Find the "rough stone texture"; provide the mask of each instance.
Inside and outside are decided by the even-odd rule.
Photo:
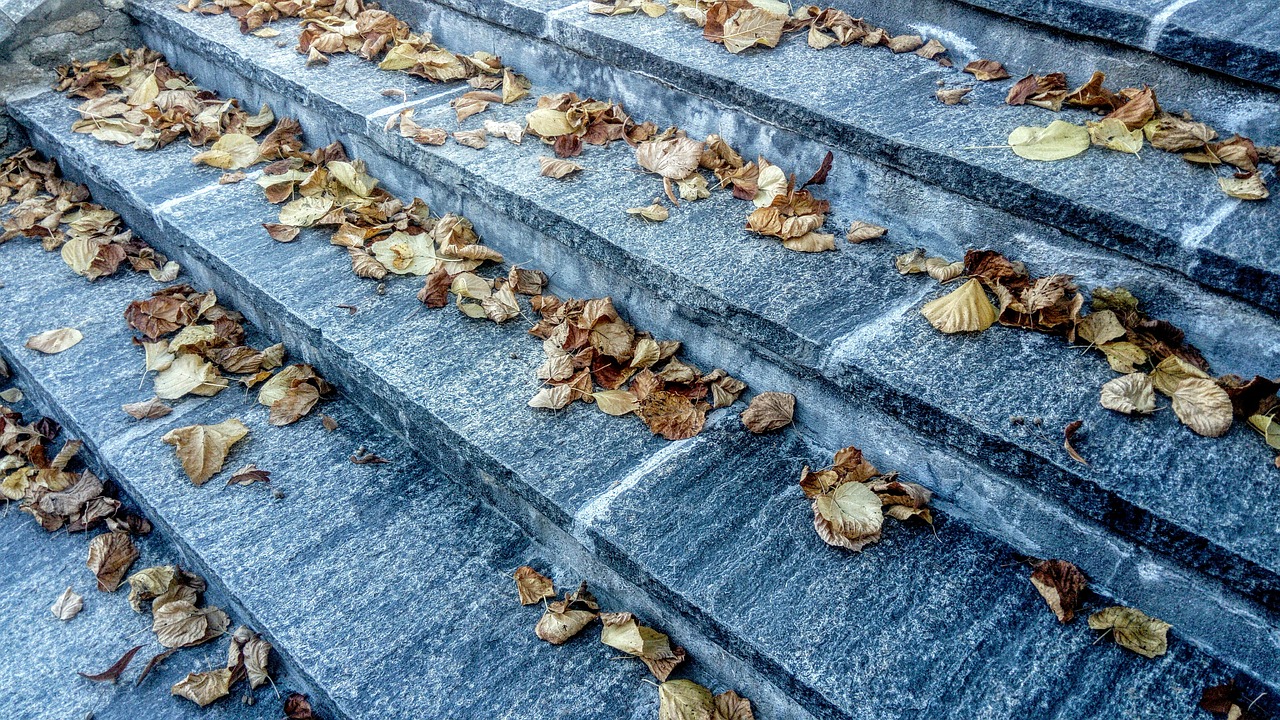
[[[1280,88],[1280,19],[1274,9],[1261,4],[1237,0],[1213,1],[1197,0],[1179,8],[1170,17],[1153,50],[1168,56]]]
[[[515,609],[506,572],[526,561],[562,576],[517,529],[414,460],[408,447],[388,438],[345,399],[322,405],[342,426],[328,435],[314,418],[284,429],[265,425],[264,410],[227,391],[214,398],[181,400],[173,417],[137,424],[115,411],[118,404],[147,394],[136,386],[138,353],[118,315],[120,306],[154,286],[141,276],[121,276],[88,285],[32,243],[20,241],[3,248],[9,275],[0,307],[0,344],[11,363],[101,459],[102,468],[143,499],[144,508],[277,644],[286,658],[331,701],[335,717],[524,717],[535,707],[551,717],[653,717],[653,694],[636,663],[608,662],[613,652],[586,637],[560,649],[545,645],[528,634],[536,609]],[[811,531],[807,506],[793,484],[795,463],[818,458],[791,436],[749,437],[734,417],[723,415],[698,439],[670,445],[576,512],[575,533],[603,556],[708,616],[759,662],[781,666],[796,677],[794,690],[823,717],[903,717],[1007,718],[1058,713],[1072,717],[1193,718],[1200,687],[1232,676],[1230,669],[1174,637],[1171,654],[1153,663],[1093,641],[1093,633],[1057,625],[1004,548],[955,522],[940,521],[937,538],[922,526],[890,526],[883,542],[857,557],[824,547]],[[234,450],[227,466],[252,461],[275,471],[273,482],[287,497],[272,501],[263,488],[221,488],[221,475],[200,489],[190,484],[157,438],[171,427],[233,416],[246,420],[253,433]],[[61,323],[81,328],[86,340],[58,356],[37,356],[19,345],[28,334]],[[345,457],[359,443],[394,460],[390,466],[352,466]],[[721,659],[706,656],[694,669],[694,678],[710,682],[699,670]]]
[[[704,201],[676,213],[666,224],[646,227],[620,210],[645,203],[658,191],[654,179],[617,171],[633,165],[626,148],[592,149],[579,160],[598,171],[561,184],[536,176],[538,146],[531,141],[516,149],[500,139],[482,153],[465,147],[422,148],[380,130],[388,111],[373,111],[362,135],[357,117],[332,115],[331,108],[369,108],[387,79],[368,66],[335,58],[332,75],[303,68],[293,51],[259,42],[251,56],[267,68],[263,91],[206,63],[197,74],[231,90],[297,112],[322,138],[341,137],[390,155],[400,163],[374,164],[376,175],[405,178],[401,163],[422,172],[399,185],[475,218],[483,235],[520,262],[527,258],[529,233],[499,219],[513,217],[673,301],[677,313],[701,316],[705,325],[723,325],[810,372],[815,367],[860,395],[873,397],[906,421],[1034,483],[1038,487],[1208,573],[1229,578],[1238,588],[1266,603],[1273,597],[1280,535],[1245,519],[1274,504],[1268,454],[1247,428],[1238,427],[1227,441],[1178,444],[1177,480],[1194,498],[1167,492],[1168,461],[1143,449],[1159,436],[1189,436],[1169,414],[1145,426],[1098,409],[1095,389],[1107,377],[1097,357],[1081,358],[1048,340],[1003,330],[973,341],[994,378],[1021,373],[1023,393],[1010,396],[1004,383],[989,388],[1029,417],[1065,415],[1064,405],[1091,410],[1098,429],[1114,428],[1124,440],[1116,463],[1085,469],[1064,458],[1058,442],[1034,436],[1009,439],[1006,407],[974,402],[986,386],[963,393],[944,382],[917,396],[900,390],[923,379],[919,372],[906,373],[895,358],[916,352],[915,338],[902,337],[889,345],[867,328],[901,322],[928,288],[918,282],[884,282],[890,255],[918,244],[954,257],[973,244],[993,246],[1030,262],[1034,271],[1074,271],[1086,286],[1123,284],[1134,288],[1156,314],[1185,327],[1221,371],[1275,375],[1280,368],[1280,347],[1255,339],[1280,337],[1280,327],[1264,313],[1197,290],[1187,282],[1069,240],[1040,226],[1019,221],[894,173],[876,173],[874,165],[841,155],[832,178],[853,177],[830,188],[839,224],[858,218],[887,223],[904,245],[870,245],[828,256],[800,256],[735,228],[740,214],[725,213],[732,200]],[[133,10],[151,26],[157,43],[187,43],[222,59],[218,67],[245,66],[251,59],[231,25],[140,5]],[[1202,474],[1205,452],[1211,452],[1225,474],[1246,478],[1262,494],[1186,504],[1213,494],[1217,486]],[[452,127],[452,112],[437,98],[422,101],[416,119],[420,124]],[[540,67],[602,84],[573,60],[550,54]],[[755,140],[770,150],[794,150],[800,143],[793,136],[757,131]],[[929,336],[936,353],[918,356],[922,367],[947,358],[958,339]],[[674,113],[696,135],[707,113],[694,100]],[[524,108],[496,108],[467,122],[517,118]],[[786,274],[726,272],[737,264],[769,268],[784,262]],[[457,198],[456,186],[496,211],[474,211]],[[1035,379],[1056,378],[1057,395],[1038,390]],[[512,43],[489,45],[483,33],[470,42],[528,53]],[[1230,503],[1231,524],[1222,526],[1220,501]],[[657,101],[632,87],[643,105]],[[926,217],[911,217],[911,207],[928,209]],[[751,137],[750,127],[733,126],[739,136]],[[813,147],[801,145],[804,155],[818,157]],[[1013,349],[992,352],[999,341]],[[860,361],[862,353],[884,362]],[[335,77],[343,86],[329,93]],[[1259,204],[1247,211],[1271,212]]]
[[[85,60],[99,58],[137,43],[138,35],[122,10],[123,4],[117,0],[10,0],[0,11],[0,115],[4,112],[3,105],[17,89],[33,85],[46,85],[54,78],[53,69],[72,60]]]
[[[616,67],[636,70],[723,105],[723,111],[746,113],[982,201],[1034,219],[1043,219],[1092,241],[1191,275],[1198,281],[1276,309],[1280,278],[1271,271],[1277,263],[1251,264],[1254,251],[1276,258],[1264,226],[1247,223],[1232,212],[1241,204],[1219,192],[1211,173],[1200,172],[1170,154],[1145,152],[1140,181],[1131,163],[1101,149],[1061,163],[1033,163],[1006,152],[962,148],[1002,144],[1012,127],[1027,124],[1045,125],[1057,116],[1033,107],[1009,107],[1002,102],[1010,82],[979,84],[969,106],[943,107],[932,97],[937,82],[973,84],[959,69],[967,59],[995,56],[1009,65],[1011,72],[1066,70],[1073,81],[1082,82],[1094,68],[1105,70],[1115,85],[1155,85],[1166,108],[1188,111],[1228,134],[1238,132],[1265,144],[1280,142],[1267,118],[1278,108],[1275,93],[1153,59],[1149,53],[1096,46],[1014,22],[993,22],[988,14],[967,18],[956,32],[919,19],[930,14],[915,6],[885,4],[873,20],[895,27],[938,35],[956,51],[957,66],[948,70],[918,57],[856,47],[814,53],[799,36],[787,39],[778,49],[734,55],[698,39],[697,30],[669,14],[661,18],[588,16],[580,4],[547,15],[539,36]],[[440,14],[431,3],[392,3],[391,7],[429,24]],[[505,1],[461,5],[495,22],[503,22]],[[532,62],[520,67],[541,80],[546,69]],[[1080,111],[1066,111],[1060,116],[1078,122],[1090,116]],[[608,97],[598,86],[583,85],[580,90]],[[1273,224],[1277,205],[1265,202],[1267,215]],[[1225,241],[1210,248],[1202,241],[1210,235]],[[961,6],[942,4],[952,16]],[[871,14],[861,4],[853,14]]]
[[[119,314],[126,303],[156,287],[142,276],[122,276],[89,284],[67,272],[56,255],[45,254],[34,244],[18,241],[3,247],[6,269],[0,345],[33,394],[56,406],[69,431],[85,439],[106,472],[141,499],[144,512],[187,548],[187,560],[221,585],[254,626],[266,632],[288,662],[328,698],[330,717],[411,718],[455,716],[505,718],[525,717],[648,718],[656,714],[656,693],[641,681],[646,671],[637,663],[609,662],[614,651],[593,641],[593,631],[559,649],[542,642],[531,633],[539,610],[517,606],[508,572],[529,562],[568,584],[579,579],[575,570],[553,564],[519,529],[423,464],[345,398],[324,403],[319,408],[339,420],[340,429],[328,434],[314,415],[293,426],[277,429],[266,424],[266,409],[230,389],[211,399],[186,398],[169,417],[141,424],[120,413],[118,405],[150,395],[138,382],[139,355]],[[201,488],[190,484],[160,436],[172,427],[223,420],[239,416],[253,431],[234,449],[223,472]],[[57,356],[38,356],[20,345],[27,335],[57,324],[79,327],[86,339]],[[223,487],[228,472],[249,461],[273,471],[272,486],[285,492],[285,499],[274,500],[266,487]],[[347,458],[361,444],[392,460],[390,465],[352,465]],[[91,666],[116,650],[114,645],[84,660]],[[152,715],[172,701],[148,699]],[[58,697],[56,687],[43,682],[37,690]],[[693,678],[712,682],[695,664]],[[140,620],[115,633],[134,632]],[[123,595],[111,599],[127,609]],[[619,606],[604,593],[602,602]]]

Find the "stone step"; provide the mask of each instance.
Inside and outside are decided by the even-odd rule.
[[[318,409],[339,421],[339,429],[326,432],[316,413],[291,427],[273,428],[253,396],[230,389],[212,398],[186,398],[166,417],[141,424],[122,413],[119,405],[150,397],[149,380],[140,385],[141,355],[122,316],[124,306],[160,287],[144,275],[124,274],[89,284],[36,244],[20,238],[0,248],[5,270],[0,316],[0,348],[27,392],[97,459],[94,465],[128,492],[174,548],[152,539],[135,569],[179,557],[216,587],[209,600],[261,632],[275,645],[286,683],[306,687],[323,718],[517,717],[533,708],[546,708],[547,717],[650,718],[657,715],[657,692],[643,681],[648,672],[637,663],[611,662],[616,652],[596,641],[591,630],[564,647],[550,646],[532,634],[540,611],[517,604],[510,572],[530,563],[570,587],[581,578],[596,581],[531,540],[514,524],[427,465],[346,397],[322,403]],[[32,682],[32,674],[106,667],[120,654],[121,637],[138,638],[149,623],[129,609],[123,594],[92,596],[84,617],[50,635],[45,616],[28,626],[20,619],[42,614],[71,577],[84,584],[84,538],[45,540],[48,549],[23,557],[17,544],[6,544],[4,575],[25,578],[4,588],[7,647],[2,683],[22,686],[0,701],[0,715],[9,718],[81,718],[88,709],[99,718],[188,717],[187,701],[168,699],[166,688],[199,661],[225,662],[225,643],[180,654],[137,691],[82,687],[79,678]],[[240,417],[252,433],[234,448],[224,472],[200,488],[190,483],[161,437],[170,428]],[[709,663],[694,659],[689,676],[713,686],[737,680],[772,717],[806,717],[787,701],[780,708],[766,690],[752,686],[749,672],[727,679],[735,664],[692,636],[671,631]],[[59,355],[41,356],[22,347],[26,336],[61,325],[80,329],[85,340]],[[265,486],[223,486],[227,471],[251,462],[273,472],[271,486],[285,494],[276,500]],[[253,712],[239,711],[239,695],[220,703],[214,718],[278,718],[279,702],[263,701]],[[644,618],[660,621],[643,596],[622,597],[592,582],[605,607],[632,607]],[[34,544],[28,518],[15,510],[0,525],[19,542]],[[354,465],[347,458],[362,445],[391,461],[385,465]],[[35,590],[22,568],[68,569]],[[98,637],[71,634],[102,628]],[[48,655],[51,665],[32,661]]]
[[[681,328],[692,351],[744,377],[794,389],[801,396],[805,429],[831,447],[905,428],[929,437],[936,454],[954,457],[956,447],[969,453],[962,467],[895,452],[894,464],[953,499],[975,522],[1025,549],[1033,535],[1051,555],[1094,544],[1086,537],[1121,533],[1179,564],[1217,579],[1258,605],[1247,612],[1271,625],[1280,579],[1280,537],[1264,518],[1280,500],[1268,449],[1243,425],[1219,440],[1194,437],[1169,414],[1137,423],[1100,408],[1096,389],[1113,375],[1098,358],[1064,348],[1058,339],[1000,329],[970,338],[937,335],[915,311],[935,291],[933,282],[899,279],[890,267],[893,255],[918,245],[955,257],[971,246],[989,246],[1025,260],[1036,273],[1071,272],[1086,286],[1125,285],[1141,296],[1152,314],[1184,327],[1221,373],[1280,375],[1280,324],[1269,314],[1131,260],[843,154],[836,160],[829,189],[838,225],[858,218],[888,225],[891,242],[842,248],[839,253],[803,257],[741,230],[742,204],[721,196],[686,206],[661,225],[648,226],[621,213],[659,194],[654,179],[627,171],[635,165],[626,147],[592,148],[578,159],[590,168],[579,178],[562,184],[538,176],[535,156],[546,152],[530,141],[517,148],[499,140],[484,152],[458,146],[424,147],[381,129],[396,109],[379,91],[392,83],[414,90],[417,123],[453,128],[448,90],[434,96],[422,85],[340,55],[326,68],[305,68],[294,52],[289,24],[274,44],[240,36],[232,24],[139,3],[132,7],[152,45],[169,53],[177,64],[222,90],[297,115],[317,142],[343,138],[392,187],[412,190],[438,209],[460,211],[473,219],[480,234],[513,259],[554,271],[555,281],[575,295],[612,294],[653,327]],[[770,157],[805,157],[815,166],[823,148],[775,128],[717,116],[699,100],[667,90],[663,123],[676,121],[696,135],[717,130]],[[524,48],[506,31],[440,10],[434,26],[466,30],[472,47],[510,48],[523,59],[543,58],[538,71],[583,81],[608,72],[545,44]],[[1032,511],[1014,521],[1001,508],[1009,481],[1038,496],[1046,514],[1084,515],[1074,537],[1043,531],[1044,518]],[[1150,575],[1100,553],[1094,566],[1128,594],[1147,583]],[[1061,427],[1078,418],[1087,423],[1089,467],[1074,463],[1061,448]],[[627,102],[661,92],[658,82],[618,74],[611,85]],[[973,458],[1002,478],[999,490],[972,479]],[[1251,492],[1222,495],[1217,477],[1238,478]],[[490,119],[519,119],[528,107],[514,106],[484,112]],[[1043,417],[1043,426],[1010,424],[1010,416]],[[876,431],[859,429],[851,414]]]
[[[3,249],[8,268],[0,343],[29,388],[59,410],[118,480],[147,500],[142,505],[188,548],[185,553],[259,622],[287,659],[318,685],[335,717],[431,717],[454,711],[477,717],[513,717],[519,708],[539,707],[556,717],[653,717],[652,691],[638,681],[637,666],[608,661],[609,651],[587,639],[556,649],[532,638],[528,625],[535,611],[513,607],[507,569],[519,563],[548,561],[520,532],[418,462],[405,445],[385,437],[345,398],[321,407],[341,422],[332,435],[313,420],[279,430],[262,423],[262,411],[228,391],[212,399],[182,401],[173,416],[139,427],[119,418],[118,404],[138,398],[136,351],[118,309],[154,286],[138,277],[112,278],[89,286],[31,243]],[[807,505],[789,482],[796,461],[812,452],[791,436],[761,440],[745,433],[731,417],[721,416],[702,437],[671,446],[577,512],[575,530],[597,553],[679,592],[672,597],[717,617],[741,648],[771,662],[801,668],[807,681],[792,688],[825,717],[931,717],[1008,718],[1060,712],[1072,717],[1193,718],[1200,686],[1232,676],[1225,665],[1175,638],[1170,654],[1153,662],[1094,642],[1092,632],[1059,627],[1002,546],[943,518],[934,536],[922,527],[894,526],[876,549],[856,557],[821,546],[809,527]],[[219,420],[238,415],[254,430],[234,460],[259,460],[287,498],[277,501],[251,489],[191,486],[157,437],[171,426]],[[52,323],[74,324],[86,334],[82,344],[56,357],[33,357],[19,345],[25,336]],[[359,442],[393,460],[386,466],[351,466],[344,456]],[[799,717],[798,710],[765,706],[760,718]],[[694,660],[704,681],[721,657]],[[45,308],[35,319],[23,310]]]
[[[892,30],[937,37],[950,48],[955,67],[948,69],[914,55],[857,47],[813,51],[799,34],[772,50],[747,51],[737,57],[701,39],[698,29],[669,13],[661,17],[588,15],[585,1],[568,6],[542,0],[446,0],[442,3],[392,0],[386,6],[449,46],[470,47],[476,32],[440,10],[443,4],[602,62],[606,70],[582,72],[575,83],[580,94],[624,100],[635,116],[662,118],[685,104],[636,80],[645,77],[690,93],[703,108],[700,121],[683,124],[692,133],[718,132],[730,138],[743,114],[1017,215],[1048,224],[1146,263],[1176,270],[1208,286],[1275,310],[1280,309],[1280,249],[1269,239],[1280,212],[1275,201],[1244,202],[1222,194],[1211,173],[1170,154],[1147,148],[1140,160],[1097,149],[1066,161],[1045,164],[1024,160],[1005,150],[967,149],[1005,144],[1009,131],[1020,125],[1044,126],[1058,117],[1077,123],[1095,117],[1079,109],[1057,112],[1003,103],[1012,80],[981,84],[959,70],[971,59],[1003,60],[1015,79],[1032,72],[1064,71],[1072,84],[1082,84],[1095,69],[1108,73],[1108,87],[1153,86],[1165,109],[1190,112],[1228,137],[1235,131],[1263,145],[1280,144],[1280,130],[1272,120],[1280,109],[1280,92],[1238,82],[1137,51],[1053,32],[946,1],[859,3],[846,9]],[[543,47],[527,40],[499,45],[504,59],[536,80],[554,87],[566,81]],[[938,83],[975,86],[970,105],[945,107],[933,97]],[[851,194],[877,196],[894,192],[879,172],[849,189]],[[1268,183],[1275,186],[1275,168],[1262,170]],[[152,0],[133,0],[131,8],[150,4]]]
[[[1199,0],[1143,0],[1137,3],[1118,0],[1070,0],[1066,2],[1044,3],[1021,0],[962,0],[968,3],[997,13],[1046,25],[1053,28],[1146,50],[1162,56],[1228,75],[1280,88],[1280,21],[1268,5],[1238,0],[1217,1]]]

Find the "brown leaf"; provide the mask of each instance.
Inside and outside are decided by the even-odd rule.
[[[1047,560],[1036,567],[1030,578],[1032,583],[1061,623],[1068,623],[1072,621],[1080,605],[1080,597],[1087,585],[1087,578],[1074,564],[1061,560]]]
[[[270,483],[270,471],[263,470],[252,464],[247,464],[234,472],[227,482],[228,485],[234,484],[238,484],[242,486],[248,486],[255,482]]]
[[[230,669],[222,668],[209,671],[196,673],[190,673],[182,680],[171,687],[171,694],[191,700],[201,707],[205,707],[215,701],[230,694],[230,686],[232,679],[232,673]]]
[[[539,157],[540,173],[542,176],[560,179],[584,169],[583,166],[568,160],[559,159],[547,157]]]
[[[1148,374],[1136,372],[1113,379],[1103,385],[1100,396],[1100,403],[1104,408],[1127,414],[1151,414],[1156,408],[1153,388]]]
[[[44,354],[55,354],[60,353],[79,343],[84,337],[78,329],[64,327],[39,333],[28,338],[25,344],[26,347]]]
[[[283,708],[286,716],[286,720],[319,720],[314,714],[306,695],[298,693],[292,693],[287,697]]]
[[[673,648],[667,635],[647,626],[640,625],[634,615],[628,612],[606,613],[600,616],[602,624],[601,643],[627,653],[641,659],[655,676],[661,681],[665,681],[674,667],[684,660],[686,655],[683,649],[678,647]]]
[[[823,185],[826,181],[833,164],[833,153],[829,150],[824,157],[818,169],[801,187],[801,190],[811,185]]]
[[[215,425],[193,425],[171,430],[162,437],[162,441],[173,446],[186,474],[195,484],[200,485],[219,472],[232,446],[249,434],[249,429],[239,420],[234,418]]]
[[[149,400],[126,404],[121,406],[123,411],[127,414],[136,419],[142,420],[147,419],[155,419],[170,414],[173,408],[163,403],[158,397],[154,397]]]
[[[637,163],[646,170],[672,180],[681,180],[693,173],[697,168],[705,145],[688,137],[677,136],[660,140],[651,140],[640,144],[636,150]]]
[[[1085,465],[1089,465],[1088,461],[1081,456],[1075,448],[1072,442],[1076,434],[1083,425],[1083,420],[1076,420],[1067,424],[1064,429],[1064,438],[1063,447],[1071,458]]]
[[[113,592],[118,589],[133,562],[138,558],[139,554],[130,536],[122,533],[108,532],[97,536],[90,542],[88,555],[87,566],[96,575],[98,590],[105,592]]]
[[[763,392],[754,397],[747,408],[740,416],[743,425],[753,434],[761,434],[777,430],[792,424],[795,407],[795,396],[789,393],[773,392]]]
[[[296,239],[300,232],[301,228],[296,226],[288,225],[277,223],[262,223],[263,227],[272,239],[283,243],[287,243]]]
[[[134,686],[138,687],[149,674],[180,648],[170,648],[155,655],[150,659],[136,680]]]
[[[853,221],[849,229],[846,234],[846,238],[852,243],[856,244],[880,238],[884,236],[887,232],[887,228],[872,224],[860,221]]]
[[[229,625],[229,617],[220,609],[215,607],[197,608],[195,604],[188,600],[172,600],[157,607],[153,604],[153,629],[160,644],[168,648],[197,646],[214,639],[225,633]]]
[[[521,605],[530,605],[535,604],[542,600],[556,595],[552,581],[529,566],[521,566],[515,571],[514,576]]]
[[[707,407],[704,402],[696,404],[686,397],[672,392],[658,390],[652,393],[641,402],[638,413],[652,432],[660,435],[669,440],[679,440],[695,436],[702,430],[705,420]]]
[[[94,674],[87,674],[83,672],[76,673],[86,679],[97,682],[106,681],[115,683],[127,668],[136,654],[143,646],[139,645],[134,647],[126,652],[112,666],[100,673]]]
[[[970,62],[963,68],[963,72],[974,75],[980,81],[992,81],[1010,78],[1010,75],[1001,63],[991,60],[980,59]]]

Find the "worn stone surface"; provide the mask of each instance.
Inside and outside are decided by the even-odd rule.
[[[339,717],[525,717],[542,709],[553,717],[651,717],[656,711],[656,693],[641,681],[645,671],[639,665],[607,661],[614,651],[593,641],[593,632],[559,649],[533,636],[538,609],[518,607],[508,572],[531,562],[567,585],[579,579],[571,569],[552,565],[519,529],[423,464],[345,398],[319,406],[339,421],[340,429],[328,434],[315,414],[286,429],[268,426],[265,409],[231,389],[213,398],[180,400],[171,416],[142,424],[123,416],[118,405],[150,395],[138,382],[140,356],[119,313],[130,298],[144,296],[155,284],[139,276],[110,278],[91,285],[65,271],[59,259],[24,241],[3,247],[6,271],[0,341],[15,368],[39,382],[39,393],[57,405],[70,430],[83,437],[112,477],[143,499],[143,509],[190,550],[188,554],[277,645],[284,657],[327,695]],[[160,436],[173,426],[220,421],[234,415],[251,427],[251,435],[235,447],[224,471],[202,488],[190,484]],[[74,348],[56,356],[38,356],[20,346],[25,337],[51,324],[80,327],[86,338]],[[271,487],[283,491],[284,499],[273,499],[267,487],[222,487],[229,472],[247,461],[273,471]],[[391,460],[389,465],[352,465],[347,456],[363,445]],[[694,678],[712,682],[695,669]]]
[[[1280,21],[1273,9],[1262,4],[1236,0],[1215,1],[1197,0],[1179,8],[1170,15],[1154,49],[1162,54],[1276,87],[1280,86]]]
[[[72,60],[87,60],[105,56],[138,42],[138,35],[122,11],[123,4],[117,0],[11,0],[0,8],[0,115],[11,95],[25,87],[49,84],[56,77],[53,69]]]
[[[867,164],[841,158],[832,177],[853,177],[854,189],[834,187],[835,216],[886,222],[903,245],[869,245],[826,256],[799,256],[741,230],[730,199],[691,204],[661,226],[646,226],[620,210],[645,203],[659,190],[655,179],[618,171],[633,165],[627,148],[593,149],[579,159],[590,168],[580,177],[559,184],[537,176],[535,156],[546,152],[531,140],[518,148],[498,140],[484,152],[450,144],[438,149],[417,146],[381,130],[383,114],[373,113],[365,140],[446,187],[426,193],[433,205],[468,211],[491,242],[523,262],[526,232],[514,231],[504,218],[520,220],[675,302],[678,311],[707,317],[709,325],[724,324],[772,352],[806,367],[816,366],[860,393],[902,395],[893,357],[916,349],[911,339],[900,345],[860,345],[860,351],[887,359],[883,373],[850,361],[862,327],[895,309],[906,314],[927,287],[904,281],[883,282],[892,254],[918,244],[957,257],[968,245],[990,245],[1030,262],[1037,272],[1075,272],[1086,286],[1124,284],[1150,299],[1151,312],[1185,327],[1221,372],[1276,374],[1277,346],[1255,339],[1280,337],[1280,327],[1265,314],[1202,292],[1169,274],[1141,268],[1125,258],[1090,251],[1038,226],[996,214],[896,174],[870,175]],[[1165,460],[1146,452],[1117,452],[1126,460],[1105,470],[1074,467],[1062,459],[1058,444],[1027,437],[1011,444],[1003,440],[1009,413],[992,406],[983,419],[973,416],[973,399],[940,390],[926,408],[897,400],[886,403],[908,423],[935,433],[941,426],[950,440],[1060,496],[1079,501],[1090,516],[1108,520],[1212,574],[1224,575],[1264,602],[1275,588],[1274,576],[1254,571],[1275,566],[1280,535],[1221,525],[1216,506],[1187,505],[1164,494]],[[1021,358],[987,350],[981,362],[999,376],[1020,372],[1029,377],[1079,378],[1103,373],[1097,357],[1080,358],[1047,345],[1029,369]],[[1270,487],[1266,452],[1246,428],[1235,430],[1231,449],[1216,445],[1229,473],[1251,477],[1257,487]],[[301,68],[297,58],[271,56],[270,65],[295,85],[294,94],[310,98],[323,94],[328,75]],[[372,68],[352,65],[339,68],[345,85],[360,88],[347,103],[363,104],[386,81]],[[1178,445],[1180,473],[1197,493],[1213,492],[1202,473],[1204,455]],[[205,44],[233,57],[242,51],[206,18],[176,17],[170,24],[207,28]],[[1010,396],[1002,384],[993,389],[1023,408],[1057,409],[1064,401],[1036,391],[1034,382],[1022,382],[1025,393]],[[453,112],[436,101],[423,102],[415,118],[420,124],[449,127]],[[1073,385],[1058,381],[1075,406],[1095,407],[1096,384],[1078,379]],[[1152,439],[1130,421],[1108,416],[1101,421],[1126,430],[1124,447],[1142,448]],[[1235,497],[1233,517],[1246,517],[1275,503],[1265,491],[1262,499]],[[458,202],[457,185],[499,212],[471,212]],[[469,120],[465,127],[478,126],[483,118],[518,119],[523,108],[497,108]],[[783,262],[787,272],[742,274],[725,270],[738,264],[767,267]],[[900,223],[910,207],[929,208],[928,216]],[[1236,569],[1216,548],[1251,562]],[[774,147],[787,148],[788,136],[768,136]],[[1263,215],[1271,211],[1255,204],[1239,210]],[[942,358],[950,338],[933,338]],[[1184,432],[1168,417],[1166,431]],[[1205,553],[1203,537],[1212,538],[1214,547]],[[353,121],[337,118],[333,122],[344,129]],[[412,178],[400,186],[422,189]],[[692,107],[677,114],[697,118]]]

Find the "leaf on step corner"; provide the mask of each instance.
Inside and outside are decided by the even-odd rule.
[[[128,533],[107,532],[94,537],[89,546],[88,553],[87,566],[97,579],[98,590],[105,592],[113,592],[119,588],[130,567],[140,554]]]
[[[1087,586],[1087,577],[1073,564],[1063,560],[1048,560],[1038,564],[1029,579],[1061,624],[1071,622],[1080,606],[1081,596]]]
[[[533,605],[546,598],[552,598],[556,596],[552,580],[538,572],[529,566],[520,566],[513,575],[521,605]]]
[[[588,590],[586,582],[582,582],[577,590],[572,593],[566,592],[562,600],[548,603],[547,608],[535,627],[535,634],[541,639],[554,645],[563,644],[576,635],[592,621],[599,616],[599,606],[594,597]]]
[[[762,434],[778,430],[791,424],[794,418],[796,397],[792,394],[772,391],[758,394],[751,401],[748,407],[740,416],[741,422],[753,434]]]
[[[1011,78],[1009,73],[1000,62],[990,60],[980,59],[972,61],[965,65],[963,72],[974,75],[978,81],[993,81]]]
[[[230,686],[232,679],[232,672],[225,668],[221,668],[204,672],[190,673],[182,680],[172,686],[171,691],[172,695],[185,698],[195,703],[200,707],[204,707],[223,697],[230,695]]]
[[[1072,459],[1084,465],[1088,466],[1089,462],[1075,449],[1073,441],[1076,435],[1083,426],[1083,420],[1076,420],[1067,424],[1064,429],[1064,435],[1063,448]]]
[[[1166,654],[1167,649],[1167,633],[1172,625],[1147,615],[1139,610],[1121,606],[1113,606],[1094,613],[1088,619],[1089,627],[1094,630],[1111,631],[1116,642],[1123,647],[1150,659]]]

